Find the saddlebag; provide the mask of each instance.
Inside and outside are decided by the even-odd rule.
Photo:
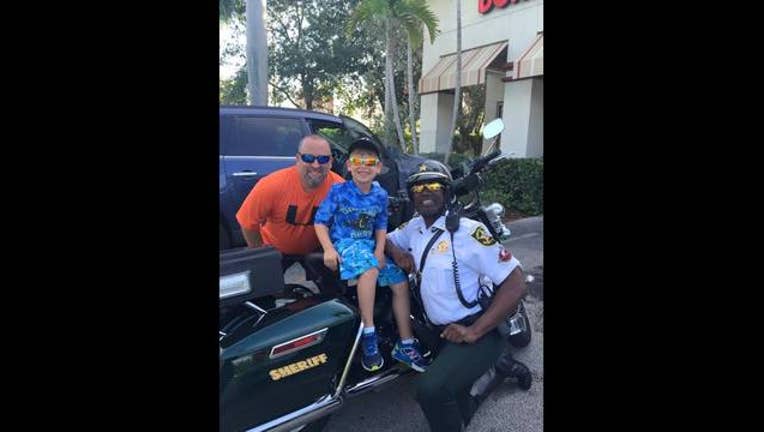
[[[260,319],[256,314],[242,320],[241,325],[220,340],[220,428],[221,432],[244,431],[308,406],[335,391],[359,329],[360,319],[354,308],[339,299],[324,301],[309,298],[296,301],[268,311],[258,326],[254,324]]]

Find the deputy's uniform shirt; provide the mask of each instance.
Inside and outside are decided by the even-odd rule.
[[[489,231],[482,223],[466,218],[460,218],[460,227],[454,234],[454,244],[451,244],[451,237],[445,226],[445,216],[441,216],[427,229],[424,220],[420,215],[387,235],[387,239],[400,248],[411,253],[418,271],[424,249],[434,234],[433,228],[438,228],[444,231],[430,248],[422,273],[420,291],[425,310],[431,322],[437,325],[445,325],[459,320],[480,311],[479,303],[472,308],[465,308],[460,301],[455,289],[452,263],[453,259],[452,250],[455,244],[455,251],[462,294],[468,303],[476,300],[479,290],[479,279],[481,275],[487,277],[497,285],[504,281],[520,263],[516,258],[491,236]]]

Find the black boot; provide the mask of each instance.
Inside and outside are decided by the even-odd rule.
[[[496,372],[502,376],[516,379],[519,387],[524,390],[529,390],[532,383],[532,376],[528,367],[519,361],[513,359],[508,349],[505,349],[495,364]]]

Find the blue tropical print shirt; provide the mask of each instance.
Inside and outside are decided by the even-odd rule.
[[[387,211],[387,204],[388,194],[377,181],[373,182],[370,192],[365,194],[361,192],[353,181],[347,181],[333,185],[328,195],[320,205],[314,219],[314,223],[325,225],[329,227],[329,233],[333,244],[338,248],[341,240],[374,240],[374,232],[381,229],[386,230],[388,218]]]

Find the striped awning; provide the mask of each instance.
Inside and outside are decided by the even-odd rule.
[[[486,69],[502,52],[506,52],[508,43],[504,41],[493,44],[462,51],[462,66],[461,83],[462,87],[485,83]],[[423,94],[447,90],[455,88],[456,78],[456,52],[442,57],[432,69],[419,80],[418,90],[419,94]]]
[[[514,79],[520,79],[535,76],[543,75],[544,56],[543,49],[543,32],[536,37],[536,38],[532,44],[519,56],[515,62],[513,69]]]

